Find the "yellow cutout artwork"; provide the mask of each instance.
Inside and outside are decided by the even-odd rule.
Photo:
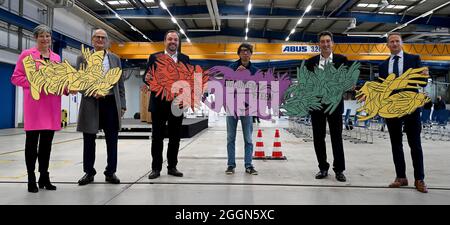
[[[80,69],[77,70],[69,64],[67,60],[61,63],[48,62],[41,60],[35,60],[30,56],[24,57],[23,62],[27,78],[30,83],[31,94],[34,100],[39,100],[41,91],[47,94],[61,95],[66,91],[77,91],[84,92],[84,96],[91,96],[95,94],[105,96],[114,84],[118,82],[123,71],[119,68],[114,68],[104,73],[103,66],[104,51],[93,52],[81,45],[83,57],[86,61],[86,65],[81,65]],[[39,69],[36,68],[36,62],[40,63]]]
[[[396,78],[395,74],[391,74],[385,79],[379,78],[382,82],[380,83],[375,81],[367,82],[365,84],[357,93],[356,97],[360,102],[364,101],[364,103],[361,107],[357,109],[357,112],[366,112],[366,116],[359,116],[358,120],[363,121],[368,120],[378,115],[384,118],[398,118],[413,113],[417,108],[421,107],[428,102],[432,100],[423,93],[418,93],[413,91],[407,90],[392,94],[394,91],[398,91],[404,89],[417,89],[422,88],[418,85],[424,85],[428,82],[416,79],[425,79],[429,78],[429,74],[423,74],[424,71],[428,70],[427,66],[421,68],[413,69],[409,69],[400,76]]]

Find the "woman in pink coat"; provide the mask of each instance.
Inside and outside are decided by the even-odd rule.
[[[51,184],[48,171],[52,141],[56,130],[61,130],[61,97],[52,94],[46,95],[41,89],[40,100],[34,100],[31,95],[30,88],[30,84],[27,79],[22,61],[25,57],[30,55],[35,59],[56,62],[60,62],[60,56],[50,50],[52,41],[50,28],[44,25],[39,25],[32,31],[36,40],[36,47],[25,50],[20,54],[13,74],[10,81],[15,85],[23,88],[24,128],[26,133],[25,154],[26,165],[28,174],[28,191],[34,193],[38,192],[34,170],[35,170],[36,159],[38,159],[39,165],[39,171],[40,175],[38,183],[40,188],[45,188],[48,190],[56,190],[56,187]],[[40,64],[38,61],[36,65],[38,69]]]

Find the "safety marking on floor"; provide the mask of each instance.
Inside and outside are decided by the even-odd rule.
[[[74,141],[79,140],[81,140],[82,139],[81,137],[79,138],[68,140],[62,141],[53,143],[52,145],[56,145],[65,143]],[[18,150],[14,150],[9,152],[0,153],[0,156],[3,155],[11,154],[19,152],[22,152],[26,149],[22,149]]]
[[[0,176],[0,179],[14,179],[16,180],[21,179],[27,177],[27,173],[17,176]]]
[[[16,160],[0,160],[0,164],[9,164],[15,161],[18,161]]]

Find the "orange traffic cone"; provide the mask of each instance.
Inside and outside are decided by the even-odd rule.
[[[285,155],[284,157],[283,154],[281,150],[281,143],[279,139],[280,137],[279,129],[276,129],[273,146],[272,157],[271,155],[270,159],[285,160],[287,159]]]
[[[262,130],[260,129],[258,129],[257,139],[256,143],[255,148],[253,159],[266,159],[264,148],[264,144],[262,140]]]

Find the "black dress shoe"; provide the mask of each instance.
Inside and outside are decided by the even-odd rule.
[[[148,179],[154,179],[159,177],[160,175],[160,171],[158,170],[152,170],[149,176],[148,175]]]
[[[105,181],[112,184],[120,184],[120,179],[114,174],[110,176],[106,176],[105,174]]]
[[[346,178],[344,174],[341,172],[336,172],[336,176],[335,176],[338,181],[342,182],[346,182]]]
[[[35,193],[37,193],[39,191],[37,186],[36,183],[28,183],[28,192]]]
[[[170,168],[172,169],[168,169],[168,174],[171,175],[179,177],[183,177],[183,173],[182,173],[175,168]]]
[[[28,192],[35,193],[37,193],[39,191],[37,186],[36,183],[36,179],[34,171],[30,172],[28,172],[28,182],[27,186]]]
[[[86,185],[94,181],[94,175],[85,174],[78,182],[79,185]]]
[[[56,186],[52,185],[52,184],[49,178],[49,173],[47,172],[41,172],[40,175],[41,173],[38,183],[39,188],[44,189],[44,188],[48,190],[55,190],[57,189]]]
[[[315,178],[318,179],[322,179],[328,176],[328,171],[324,170],[320,170],[316,175]]]

